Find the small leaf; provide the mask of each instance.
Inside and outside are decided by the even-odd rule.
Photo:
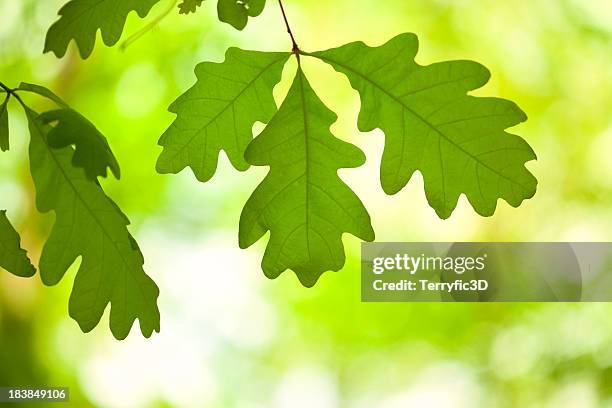
[[[329,130],[338,117],[327,108],[312,89],[300,67],[293,84],[282,106],[266,128],[249,146],[245,157],[251,164],[259,166],[270,166],[270,171],[264,180],[257,188],[246,204],[240,219],[240,247],[245,248],[256,242],[269,230],[271,234],[262,264],[264,272],[269,278],[275,278],[287,269],[294,270],[303,285],[310,287],[314,285],[322,273],[329,270],[339,271],[346,261],[341,237],[345,231],[370,242],[375,238],[369,215],[358,197],[338,176],[337,169],[360,167],[365,161],[365,155],[355,146],[335,138]]]
[[[73,165],[84,169],[89,179],[94,181],[98,176],[107,177],[107,167],[110,168],[116,178],[120,179],[120,170],[119,165],[108,144],[106,139],[90,121],[70,108],[50,111],[43,113],[39,117],[43,124],[58,123],[48,132],[48,144],[54,148],[63,148],[72,145],[76,147],[72,161]]]
[[[289,53],[271,53],[241,50],[236,48],[230,48],[223,63],[204,62],[196,67],[197,83],[170,106],[169,110],[177,114],[177,118],[167,131],[161,136],[159,143],[164,149],[157,162],[157,171],[162,174],[179,172],[189,165],[199,181],[205,182],[212,178],[216,170],[219,152],[224,149],[233,166],[240,171],[248,169],[249,165],[244,159],[244,152],[253,138],[252,127],[256,121],[267,123],[277,110],[272,91],[275,85],[280,81],[283,67],[290,55]]]
[[[97,31],[101,31],[103,41],[108,47],[116,44],[120,38],[128,15],[132,11],[136,11],[140,17],[144,18],[159,0],[71,0],[59,10],[60,19],[51,26],[46,36],[44,52],[52,51],[59,59],[65,55],[69,42],[74,39],[79,49],[81,57],[85,59],[91,55],[95,43]]]
[[[239,30],[243,30],[247,25],[249,17],[255,17],[260,15],[263,11],[265,7],[265,0],[218,0],[218,16],[220,21],[227,23]]]
[[[178,5],[179,9],[179,14],[184,14],[195,13],[197,9],[197,8],[201,6],[204,0],[184,0]]]
[[[8,151],[10,146],[9,141],[9,128],[8,107],[8,103],[10,96],[8,93],[4,101],[0,106],[0,150],[4,151]]]
[[[17,232],[11,224],[6,215],[6,211],[0,211],[0,267],[17,276],[22,277],[32,277],[36,272],[34,266],[32,266],[25,250],[21,249],[20,244],[20,238]]]
[[[30,147],[30,167],[36,190],[37,207],[42,212],[55,211],[56,220],[50,235],[43,248],[39,267],[42,280],[47,285],[55,285],[61,280],[67,270],[80,255],[82,260],[76,276],[69,304],[69,313],[78,323],[84,332],[89,332],[98,324],[108,304],[111,304],[110,325],[113,335],[118,339],[124,339],[128,334],[135,319],[139,319],[141,331],[146,338],[154,331],[159,331],[160,319],[157,301],[159,290],[153,281],[143,270],[143,256],[127,228],[129,221],[119,208],[104,192],[98,183],[89,179],[82,170],[71,165],[75,150],[71,147],[55,149],[50,147],[47,142],[48,133],[51,129],[40,121],[37,114],[25,106],[31,136]]]
[[[65,102],[58,96],[53,92],[46,87],[34,84],[22,82],[17,90],[22,91],[34,93],[46,98],[54,102],[59,106],[64,108],[68,108],[68,104]]]
[[[467,92],[480,88],[488,82],[490,75],[486,68],[472,61],[449,61],[426,66],[419,65],[414,61],[418,48],[418,38],[412,34],[401,34],[381,47],[369,47],[359,41],[339,48],[313,54],[347,76],[353,88],[359,92],[362,103],[358,126],[365,133],[380,127],[385,134],[386,140],[381,169],[382,188],[389,194],[396,194],[406,185],[415,171],[419,170],[424,178],[426,195],[430,204],[441,218],[448,218],[456,206],[460,194],[464,192],[475,210],[485,217],[494,213],[499,197],[516,207],[536,193],[537,181],[523,164],[537,158],[530,146],[520,137],[508,133],[504,130],[525,121],[527,117],[515,103],[501,99],[469,96]]]

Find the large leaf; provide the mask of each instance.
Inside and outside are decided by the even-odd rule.
[[[111,305],[110,318],[111,330],[116,338],[122,339],[127,336],[135,319],[139,319],[141,331],[148,338],[154,330],[159,331],[159,312],[157,307],[158,287],[143,271],[143,256],[127,228],[129,221],[114,202],[107,197],[98,183],[90,180],[82,170],[72,165],[74,149],[70,147],[55,149],[48,146],[47,137],[50,127],[43,124],[36,113],[25,106],[31,135],[30,152],[30,167],[36,190],[37,207],[42,212],[54,211],[56,216],[55,224],[42,252],[39,268],[43,282],[48,285],[55,285],[61,280],[69,266],[81,255],[82,259],[76,276],[69,304],[69,313],[77,321],[84,332],[92,330],[98,323],[109,301]]]
[[[219,0],[217,5],[218,11],[218,16],[220,21],[227,23],[239,30],[244,29],[248,23],[249,17],[255,17],[260,15],[264,11],[266,0]]]
[[[40,115],[40,120],[45,124],[58,122],[48,133],[48,144],[54,148],[62,148],[73,144],[76,148],[73,158],[73,165],[84,169],[86,174],[91,180],[95,180],[98,176],[107,177],[107,166],[118,180],[120,176],[120,167],[105,138],[92,123],[73,109],[67,108],[46,112]]]
[[[240,223],[240,247],[245,248],[256,242],[269,230],[271,234],[262,264],[265,275],[273,279],[287,269],[293,270],[305,286],[313,286],[324,271],[341,269],[346,261],[341,236],[346,231],[369,242],[375,238],[369,215],[359,199],[337,174],[338,169],[358,167],[365,163],[365,155],[355,146],[335,138],[329,130],[338,117],[327,108],[312,89],[300,67],[288,95],[277,113],[263,132],[247,147],[246,158],[251,164],[259,166],[270,166],[270,172],[249,199],[242,213]]]
[[[8,151],[10,146],[9,141],[9,128],[8,107],[8,103],[10,96],[7,94],[4,100],[0,106],[0,151]]]
[[[464,192],[475,210],[484,217],[494,214],[498,198],[502,198],[514,207],[535,194],[537,182],[523,164],[536,158],[530,146],[520,137],[508,133],[504,130],[525,121],[528,117],[512,102],[501,99],[469,96],[467,92],[481,87],[488,82],[490,75],[486,68],[472,61],[452,61],[423,66],[414,61],[418,48],[418,38],[412,34],[401,34],[381,47],[370,47],[361,42],[352,43],[339,48],[313,54],[347,76],[353,88],[360,93],[362,105],[358,124],[361,131],[368,132],[380,127],[385,134],[386,140],[381,169],[382,186],[387,193],[394,194],[401,190],[418,169],[423,175],[427,200],[441,218],[448,218],[456,206],[460,194]]]
[[[289,53],[271,53],[241,50],[236,48],[230,48],[223,63],[203,62],[196,67],[197,83],[170,106],[169,110],[177,114],[177,118],[167,131],[161,137],[159,143],[164,149],[157,163],[157,170],[161,173],[178,173],[189,165],[200,182],[210,180],[216,171],[219,152],[224,149],[234,167],[242,172],[250,167],[244,159],[244,153],[253,136],[251,131],[256,121],[267,123],[275,113],[277,109],[272,92],[274,87],[280,80],[283,67],[290,55]]]
[[[0,267],[17,276],[24,277],[31,277],[37,272],[29,260],[25,250],[21,249],[19,235],[11,224],[6,215],[6,211],[0,211]]]
[[[69,42],[74,38],[79,49],[81,57],[85,59],[91,55],[95,43],[97,30],[101,31],[103,41],[108,47],[116,44],[120,39],[128,14],[132,11],[136,11],[140,17],[144,18],[159,0],[71,0],[59,10],[60,19],[53,24],[48,31],[45,42],[44,52],[52,51],[56,56],[61,58],[65,55]]]

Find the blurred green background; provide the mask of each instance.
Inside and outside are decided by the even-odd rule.
[[[267,172],[263,167],[238,174],[224,156],[213,182],[200,185],[188,170],[177,176],[156,175],[157,139],[173,119],[166,107],[195,81],[193,66],[204,60],[221,61],[228,46],[262,50],[289,50],[290,46],[277,4],[271,0],[265,12],[240,33],[216,20],[214,1],[207,1],[197,14],[181,17],[175,12],[126,50],[103,47],[99,38],[92,58],[82,62],[73,47],[62,61],[42,52],[45,34],[65,0],[0,0],[0,80],[13,87],[23,80],[48,86],[91,120],[106,135],[122,166],[122,181],[103,180],[104,187],[132,219],[132,230],[145,253],[147,271],[161,288],[162,333],[145,341],[136,328],[125,342],[114,341],[108,328],[108,314],[91,334],[84,335],[66,313],[74,267],[58,287],[44,288],[39,278],[22,279],[0,272],[0,386],[70,386],[72,405],[108,407],[478,407],[612,407],[612,304],[361,304],[359,297],[359,240],[345,236],[348,263],[342,272],[325,274],[314,289],[304,289],[290,271],[269,282],[259,268],[265,241],[244,252],[237,245],[238,218],[247,197]],[[476,93],[513,99],[527,112],[531,120],[513,130],[532,144],[540,160],[527,164],[539,180],[538,194],[516,210],[501,201],[494,217],[479,218],[464,198],[450,220],[440,221],[425,200],[422,181],[418,174],[400,194],[389,198],[380,190],[378,169],[383,145],[383,133],[360,134],[355,127],[360,100],[344,78],[317,61],[305,59],[305,68],[317,93],[340,115],[334,134],[359,146],[369,155],[365,167],[340,172],[368,207],[379,241],[612,241],[612,3],[608,0],[345,0],[325,1],[285,0],[287,11],[302,50],[316,51],[359,39],[376,46],[402,32],[416,32],[422,45],[417,60],[421,65],[449,59],[475,59],[493,71],[492,82]],[[28,135],[23,114],[11,104],[12,149],[0,158],[0,203],[22,235],[23,245],[37,258],[54,216],[37,214],[27,160]],[[281,100],[295,67],[292,63],[274,94]],[[147,22],[130,15],[125,33],[135,33]],[[148,19],[160,14],[171,0],[156,5]]]

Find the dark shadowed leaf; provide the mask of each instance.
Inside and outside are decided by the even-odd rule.
[[[32,277],[36,272],[34,266],[32,266],[25,250],[21,249],[20,238],[17,232],[11,224],[6,215],[6,211],[0,211],[0,267],[17,276],[24,277]]]
[[[116,44],[120,38],[128,15],[131,11],[135,11],[143,19],[159,0],[70,0],[59,11],[60,18],[48,30],[45,42],[44,52],[52,51],[59,59],[65,55],[69,42],[74,39],[79,49],[81,57],[85,59],[91,55],[95,44],[97,31],[101,31],[103,41],[108,47]]]
[[[180,14],[184,14],[195,13],[197,9],[197,8],[201,6],[204,0],[184,0],[178,5]]]
[[[73,165],[84,169],[88,179],[95,180],[98,176],[107,177],[107,166],[118,180],[120,176],[120,170],[119,165],[110,148],[106,139],[91,122],[74,110],[68,108],[45,112],[40,115],[40,119],[44,124],[57,123],[48,133],[48,144],[54,148],[63,148],[72,145],[76,147],[72,161]]]
[[[260,15],[263,11],[265,7],[265,0],[218,0],[218,16],[220,21],[227,23],[239,30],[244,29],[248,23],[249,17],[255,17]]]
[[[53,92],[47,88],[43,86],[29,83],[22,82],[17,90],[19,91],[23,91],[37,94],[50,100],[57,104],[60,107],[66,108],[68,107],[67,103],[58,96]]]
[[[135,320],[139,320],[142,333],[147,337],[160,328],[160,318],[157,306],[158,288],[150,277],[143,270],[143,257],[135,241],[127,229],[129,221],[119,208],[104,192],[98,183],[88,178],[83,170],[72,165],[74,150],[71,146],[57,149],[49,147],[47,140],[50,127],[43,124],[36,113],[25,106],[31,136],[30,149],[30,167],[36,190],[37,207],[42,212],[55,211],[56,220],[50,235],[43,248],[39,266],[42,281],[49,286],[57,284],[77,258],[81,257],[81,263],[76,276],[69,304],[69,313],[77,321],[84,332],[91,331],[98,323],[110,302],[110,328],[115,338],[122,339],[127,336]]]

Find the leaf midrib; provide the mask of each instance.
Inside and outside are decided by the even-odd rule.
[[[304,126],[305,161],[305,192],[306,218],[305,222],[306,228],[306,237],[308,256],[311,260],[310,237],[310,219],[309,194],[310,179],[309,149],[308,116],[306,105],[304,82],[304,75],[300,65],[297,74],[300,80],[300,93]]]
[[[408,106],[400,99],[388,91],[375,81],[365,75],[346,65],[320,54],[305,54],[322,60],[333,65],[337,65],[357,75],[380,90],[389,97],[399,104],[417,118],[437,133],[449,143],[481,165],[500,177],[501,177],[519,186],[527,191],[531,190],[521,183],[510,178],[500,173],[481,161],[475,156],[464,149],[443,133],[434,125],[428,121]],[[442,161],[442,157],[440,157],[440,161]]]
[[[76,187],[65,172],[52,149],[47,144],[43,136],[44,133],[37,122],[35,118],[30,119],[33,121],[38,130],[39,136],[42,140],[44,145],[69,186],[74,191],[75,195],[87,210],[88,212],[100,227],[104,234],[115,249],[122,261],[126,270],[131,275],[133,275],[130,265],[126,260],[122,252],[118,247],[103,224],[94,213],[80,195]],[[138,289],[142,297],[143,298],[147,298],[139,285],[135,285]],[[127,306],[122,309],[127,310]],[[139,281],[133,277],[136,282]],[[84,256],[82,252],[80,256]],[[127,296],[126,299],[126,305],[127,303]],[[114,290],[114,284],[113,286],[113,292]]]
[[[247,89],[251,88],[254,83],[266,72],[274,65],[276,64],[284,58],[286,58],[286,55],[282,55],[282,56],[272,62],[266,66],[259,72],[255,78],[253,78],[250,82],[246,83],[244,87],[234,98],[227,101],[227,105],[217,114],[205,124],[199,128],[179,150],[169,158],[173,161],[177,157],[187,148],[189,147],[196,138],[200,136],[203,131],[208,129],[209,126],[213,123],[224,113],[228,110],[230,106],[234,106],[239,98],[245,93]],[[235,123],[235,117],[234,120]]]

